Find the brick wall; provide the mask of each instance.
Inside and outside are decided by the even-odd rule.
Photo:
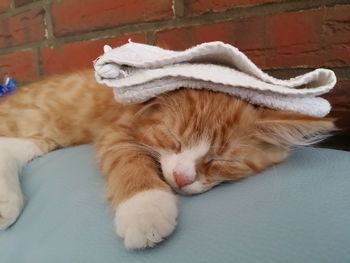
[[[327,95],[334,104],[333,116],[346,116],[350,111],[350,0],[168,0],[0,0],[0,76],[7,74],[12,76],[22,83],[33,81],[43,76],[92,66],[92,60],[101,54],[103,45],[119,46],[130,38],[134,41],[142,42],[180,50],[205,41],[220,40],[234,45],[243,51],[259,66],[278,77],[290,77],[317,67],[327,67],[335,71],[339,79],[337,87],[333,93]],[[341,126],[350,131],[350,119],[349,115],[340,119]]]

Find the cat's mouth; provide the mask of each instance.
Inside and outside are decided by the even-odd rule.
[[[192,183],[181,188],[180,189],[181,192],[187,195],[199,194],[204,192],[208,190],[200,181],[196,181]]]
[[[164,176],[165,181],[166,181],[176,193],[183,195],[193,195],[202,193],[208,190],[205,186],[201,181],[197,180],[189,184],[183,186],[179,186],[176,182],[175,179],[168,176]]]

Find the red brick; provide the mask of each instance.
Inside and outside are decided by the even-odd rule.
[[[55,1],[52,6],[52,13],[54,24],[54,31],[55,35],[60,36],[80,32],[87,32],[102,29],[110,28],[132,23],[153,21],[171,18],[173,17],[172,4],[172,0],[164,0],[160,1],[156,0],[98,0],[63,0],[59,1]]]
[[[194,26],[193,34],[194,38],[194,44],[212,41],[220,41],[234,45],[245,53],[253,62],[258,64],[261,68],[265,66],[265,57],[264,50],[261,48],[265,46],[265,17],[251,17],[247,18],[237,19],[233,21],[206,25],[202,25]]]
[[[10,10],[11,4],[11,0],[1,0],[0,3],[0,13],[1,13],[8,10],[9,8]]]
[[[196,43],[195,42],[193,31],[193,27],[186,27],[184,28],[179,28],[171,29],[160,31],[156,33],[156,39],[155,41],[157,46],[159,46],[163,48],[175,50],[183,50],[192,46]]]
[[[235,44],[236,42],[237,47],[243,50],[253,50],[260,49],[266,45],[266,35],[265,31],[266,25],[266,16],[257,16],[255,17],[251,17],[239,19],[235,22],[236,25],[234,34],[236,39]]]
[[[103,46],[107,44],[113,47],[116,47],[126,43],[130,39],[136,42],[145,42],[145,36],[141,35],[134,35],[130,36],[124,36],[116,38],[104,39],[81,42],[70,43],[55,47],[46,47],[41,50],[42,71],[44,75],[56,73],[62,73],[74,70],[88,68],[92,68],[93,60],[103,53]]]
[[[197,0],[195,1],[187,1],[186,4],[186,13],[190,15],[196,15],[208,12],[211,12],[224,11],[224,10],[240,6],[247,6],[264,4],[269,3],[280,2],[284,0]]]
[[[45,38],[44,19],[44,13],[45,11],[41,8],[35,8],[15,15],[12,17],[5,17],[0,20],[0,47],[7,47],[19,45],[32,42],[41,40]]]
[[[338,6],[332,7],[325,10],[324,27],[323,25],[324,33],[324,43],[326,66],[343,66],[350,65],[350,5],[340,5]]]
[[[336,44],[331,46],[325,50],[325,56],[326,60],[324,64],[325,66],[330,67],[336,67],[349,66],[350,64],[350,44]]]
[[[323,56],[321,47],[322,37],[322,27],[323,9],[316,9],[318,10],[313,10],[298,12],[292,12],[277,14],[267,20],[267,36],[271,36],[268,39],[266,48],[269,49],[266,55],[267,57],[267,65],[271,68],[312,65],[317,66],[323,64]]]
[[[196,44],[205,42],[216,41],[220,40],[221,41],[228,43],[234,43],[236,38],[235,32],[237,29],[234,23],[232,22],[222,22],[220,23],[219,23],[204,25],[193,26],[194,31],[193,33],[195,40]]]
[[[266,42],[266,16],[257,16],[253,17],[239,19],[235,21],[235,38],[234,45],[242,51],[255,63],[260,67],[266,67],[266,56],[265,52]]]
[[[223,22],[219,23],[193,26],[181,28],[177,28],[165,30],[160,31],[156,33],[156,44],[162,47],[175,50],[183,50],[197,44],[205,42],[216,41],[222,41],[228,43],[235,43],[235,32],[236,28],[233,22]]]
[[[350,65],[350,16],[350,5],[343,5],[329,8],[324,7],[317,9],[305,10],[297,12],[288,12],[275,14],[270,16],[255,16],[235,19],[231,21],[212,24],[191,26],[182,28],[167,29],[162,31],[156,32],[156,43],[161,46],[177,50],[182,50],[203,42],[214,41],[222,41],[233,45],[237,47],[241,50],[259,66],[266,69],[277,68],[300,67],[343,66]]]
[[[264,19],[260,17],[254,17],[249,19],[239,19],[234,21],[205,25],[200,25],[182,28],[178,28],[160,31],[156,33],[156,44],[159,46],[175,50],[183,50],[200,43],[212,41],[220,41],[234,45],[243,51],[257,64],[262,67],[265,65],[265,59],[263,47],[265,46],[264,41]]]
[[[0,76],[6,76],[6,75],[10,76],[19,82],[29,82],[35,80],[36,76],[35,65],[35,58],[34,54],[32,50],[23,51],[14,53],[2,54],[0,56]]]

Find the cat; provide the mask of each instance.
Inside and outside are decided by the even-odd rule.
[[[23,207],[23,200],[18,175],[25,164],[31,160],[59,148],[88,143],[94,143],[96,150],[98,163],[106,180],[106,194],[115,214],[114,222],[117,234],[123,239],[125,247],[129,249],[139,249],[154,246],[171,234],[176,226],[178,213],[175,192],[188,195],[202,193],[223,182],[240,179],[257,173],[287,158],[293,146],[310,144],[320,140],[335,128],[332,119],[308,117],[293,113],[272,110],[251,105],[237,98],[224,94],[201,90],[180,89],[160,96],[142,104],[128,105],[119,105],[113,97],[112,90],[96,83],[92,71],[85,70],[69,74],[52,76],[23,87],[14,93],[0,100],[0,229],[5,229],[15,222]]]

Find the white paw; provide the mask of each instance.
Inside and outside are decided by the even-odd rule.
[[[176,197],[175,195],[169,192],[161,190],[150,190],[138,193],[133,196],[119,205],[116,212],[115,223],[118,235],[123,238],[125,247],[129,249],[139,249],[149,247],[151,247],[160,242],[166,237],[172,233],[176,225],[177,212]]]
[[[3,177],[0,177],[0,230],[6,229],[15,222],[21,211],[23,206],[23,198],[19,188],[18,189],[10,182]]]

